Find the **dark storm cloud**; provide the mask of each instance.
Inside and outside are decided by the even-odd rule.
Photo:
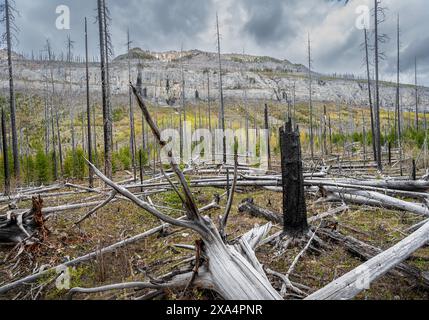
[[[191,0],[130,0],[126,1],[110,1],[111,8],[114,19],[114,30],[119,37],[129,26],[132,37],[135,41],[135,44],[155,50],[179,49],[183,41],[185,47],[188,45],[196,45],[195,40],[199,38],[200,33],[205,31],[209,20],[208,16],[213,10],[213,5],[212,1]]]
[[[307,60],[307,33],[311,34],[313,67],[318,71],[325,73],[353,73],[364,76],[363,53],[360,46],[363,41],[363,31],[356,28],[355,23],[358,16],[356,12],[358,6],[366,4],[372,8],[372,0],[222,0],[108,0],[112,18],[112,37],[116,55],[125,53],[126,32],[129,27],[134,46],[138,46],[150,50],[178,50],[183,42],[184,49],[198,49],[212,51],[216,50],[215,33],[215,13],[219,12],[223,52],[241,52],[244,47],[247,54],[268,55],[305,64]],[[83,55],[83,20],[86,15],[89,19],[90,53],[94,56],[98,55],[98,44],[97,25],[95,21],[97,0],[72,0],[17,0],[17,6],[22,16],[16,20],[20,30],[18,52],[37,52],[43,48],[46,38],[50,39],[56,52],[64,51],[66,39],[69,34],[75,42],[74,52]],[[381,66],[382,78],[388,80],[395,78],[396,66],[396,13],[401,13],[401,80],[409,82],[413,81],[414,58],[417,57],[419,64],[419,82],[429,85],[429,39],[424,32],[429,29],[429,20],[427,16],[427,0],[382,0],[382,4],[389,7],[386,21],[380,26],[381,32],[389,34],[391,41],[381,46],[387,57]],[[55,8],[62,4],[68,5],[71,10],[71,30],[60,31],[55,28],[56,13]]]
[[[207,28],[207,16],[212,9],[212,1],[186,0],[125,0],[117,1],[109,0],[108,3],[111,13],[112,20],[111,29],[115,54],[123,53],[125,49],[126,33],[129,27],[134,45],[154,50],[180,49],[181,43],[198,46],[195,42],[201,32]],[[90,44],[90,51],[92,55],[98,55],[98,25],[96,21],[96,13],[97,1],[73,0],[44,0],[42,5],[38,1],[27,0],[19,0],[16,7],[22,15],[16,21],[20,29],[18,51],[32,52],[36,53],[42,50],[48,38],[51,42],[55,52],[64,51],[68,34],[75,42],[74,51],[80,54],[84,52],[83,43],[83,19],[88,16]],[[58,30],[54,24],[58,16],[55,11],[58,5],[66,5],[70,8],[71,18],[71,30]]]
[[[283,2],[275,0],[261,1],[246,1],[241,3],[248,15],[248,18],[242,29],[246,33],[250,34],[257,41],[262,44],[265,44],[275,42],[282,40],[286,37],[294,37],[296,30],[294,29],[293,20],[289,19],[284,19],[287,14],[286,6]]]

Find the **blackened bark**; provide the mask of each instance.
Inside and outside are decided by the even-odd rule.
[[[382,162],[381,139],[381,135],[380,112],[380,103],[379,80],[379,43],[378,28],[379,22],[378,18],[379,4],[379,0],[374,0],[375,6],[374,13],[375,23],[374,21],[375,27],[375,65],[376,87],[376,101],[374,110],[375,116],[375,129],[376,151],[377,156],[376,159],[379,172],[383,170]]]
[[[377,153],[375,135],[374,113],[373,101],[372,99],[371,80],[369,63],[368,35],[366,31],[368,30],[364,29],[365,37],[365,42],[366,62],[367,80],[368,90],[369,100],[370,112],[371,126],[372,138],[372,142],[374,161],[376,161]]]
[[[268,164],[268,170],[271,171],[272,169],[271,154],[270,137],[269,118],[269,113],[268,106],[269,105],[265,104],[264,115],[264,123],[265,129],[267,133],[267,146]]]
[[[290,236],[296,237],[304,235],[308,229],[306,201],[305,203],[303,168],[301,149],[300,136],[298,128],[293,131],[292,122],[289,118],[289,122],[284,127],[280,128],[280,141],[281,151],[282,173],[283,195],[284,233]]]

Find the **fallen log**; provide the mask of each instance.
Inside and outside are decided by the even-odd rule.
[[[315,180],[321,182],[325,181],[329,183],[347,184],[351,185],[355,185],[380,188],[385,189],[398,190],[415,192],[416,191],[424,192],[429,190],[429,181],[423,180],[419,180],[415,181],[409,180],[388,179],[384,180],[367,180],[361,181],[363,180],[349,179],[339,179],[334,181],[330,180],[326,181],[327,180]]]
[[[275,213],[269,210],[256,206],[253,199],[244,199],[240,205],[239,204],[238,211],[241,213],[246,212],[257,218],[262,218],[274,223],[277,224],[283,225],[283,216],[277,213]]]
[[[390,189],[377,187],[373,187],[360,184],[353,184],[341,183],[334,180],[306,180],[304,183],[305,186],[310,187],[334,187],[359,190],[379,192],[388,195],[395,195],[410,198],[420,199],[427,200],[429,199],[429,193],[407,191]]]
[[[84,262],[89,261],[98,257],[101,255],[107,254],[119,249],[138,242],[151,236],[157,234],[161,232],[166,228],[170,226],[167,222],[163,224],[158,226],[145,232],[124,240],[118,242],[102,249],[90,253],[80,257],[76,258],[65,263],[57,266],[20,279],[13,282],[0,287],[0,294],[3,294],[21,285],[28,284],[32,283],[43,277],[63,270],[68,267],[73,267]],[[214,209],[219,209],[218,201],[214,201],[206,206],[200,209],[201,212],[205,212]],[[181,220],[185,219],[185,216],[178,219]]]
[[[238,208],[240,213],[247,213],[257,218],[262,218],[274,223],[282,225],[283,223],[283,216],[279,213],[273,212],[267,209],[259,207],[254,204],[254,200],[250,198],[251,199],[246,199],[242,201]],[[339,207],[317,215],[309,218],[308,221],[309,223],[313,223],[329,217],[337,215],[349,209],[347,205],[344,205]]]
[[[406,260],[416,251],[423,246],[429,241],[429,222],[420,229],[391,248],[376,256],[340,278],[335,280],[325,287],[306,298],[308,300],[349,300],[355,298],[358,294],[367,289],[369,285]]]
[[[382,253],[383,250],[359,240],[350,236],[345,236],[337,232],[326,229],[320,229],[318,232],[319,235],[334,241],[343,246],[352,254],[365,261],[369,260]],[[423,272],[417,268],[404,262],[397,265],[395,269],[388,272],[397,277],[406,277],[409,282],[413,285],[415,285],[427,290],[429,289],[429,274]]]
[[[328,193],[327,201],[340,201],[373,206],[392,209],[397,210],[405,211],[416,214],[424,216],[429,216],[429,210],[427,206],[405,201],[376,192],[364,191],[349,189],[333,187],[324,187],[323,190]]]

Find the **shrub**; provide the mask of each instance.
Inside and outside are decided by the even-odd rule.
[[[35,167],[36,175],[38,183],[43,184],[45,184],[51,181],[51,171],[50,169],[54,166],[50,166],[52,161],[50,159],[41,148],[37,150],[36,159],[36,163]]]

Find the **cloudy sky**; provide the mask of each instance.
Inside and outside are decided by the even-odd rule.
[[[215,16],[218,11],[222,38],[222,51],[260,55],[266,55],[289,60],[295,63],[306,63],[307,55],[307,34],[310,33],[312,41],[313,66],[315,70],[325,73],[353,73],[364,76],[362,45],[364,32],[356,26],[356,21],[361,21],[363,4],[372,9],[373,1],[364,0],[185,0],[107,0],[112,14],[112,32],[115,55],[125,53],[126,32],[129,27],[134,46],[156,51],[171,50],[179,50],[182,44],[185,49],[216,50],[215,27]],[[16,52],[38,52],[42,49],[47,37],[51,40],[55,51],[64,50],[66,39],[69,34],[75,42],[75,52],[83,55],[83,18],[88,17],[90,25],[91,55],[98,55],[97,25],[95,21],[96,0],[15,0],[20,16],[15,19],[20,31]],[[393,79],[396,71],[396,17],[399,11],[401,19],[401,56],[402,82],[414,82],[414,60],[417,56],[419,75],[419,83],[429,86],[429,19],[428,0],[382,0],[383,6],[387,7],[386,20],[380,27],[381,32],[390,35],[390,41],[382,46],[386,56],[381,69],[383,79],[388,80]],[[71,30],[58,30],[55,25],[57,17],[56,8],[60,5],[69,5],[71,17]]]

